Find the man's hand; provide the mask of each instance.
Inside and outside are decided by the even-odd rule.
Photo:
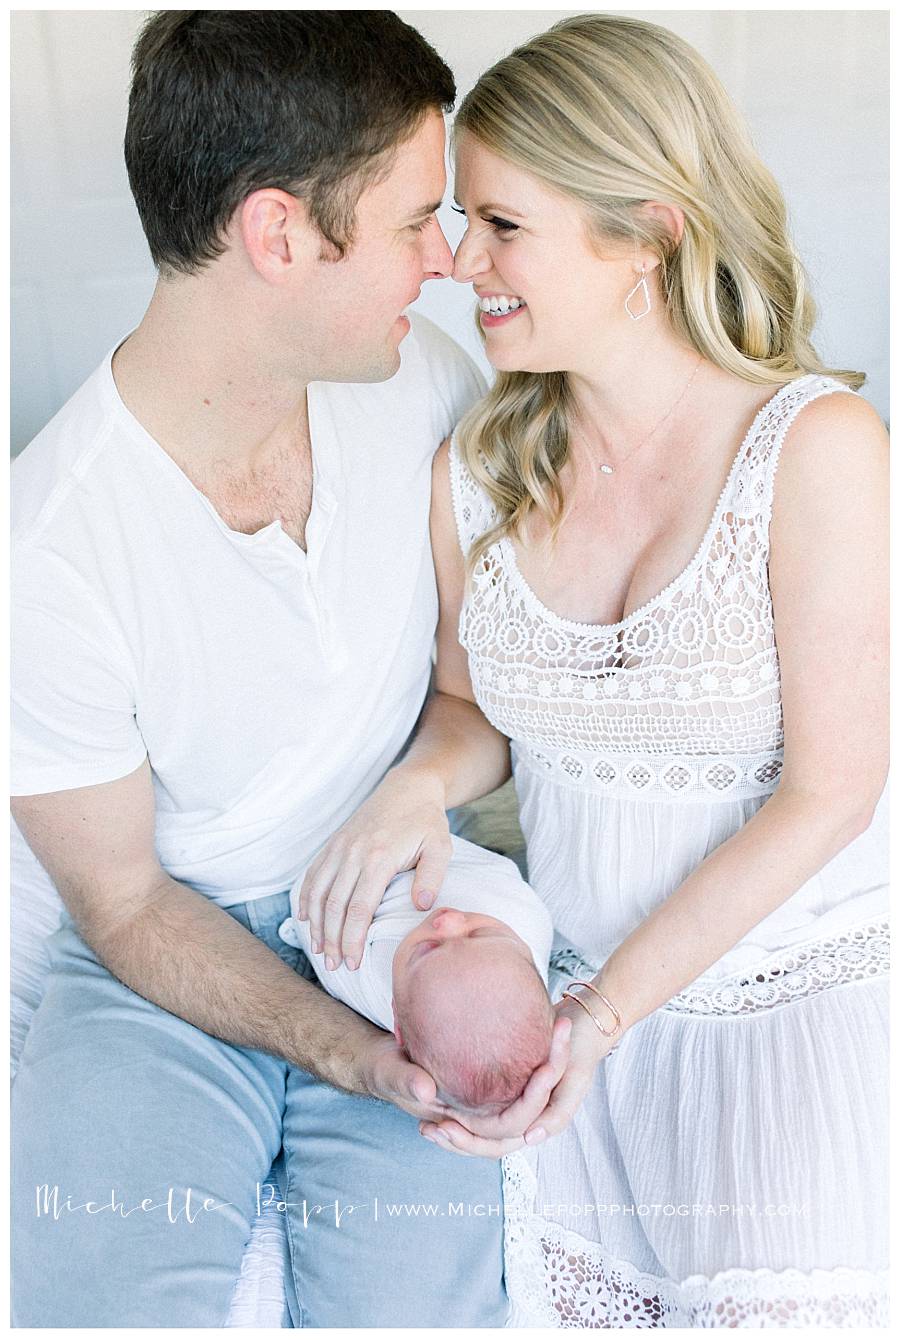
[[[298,920],[309,920],[313,953],[325,952],[327,968],[337,967],[345,958],[349,969],[358,967],[364,949],[366,932],[388,884],[399,872],[416,869],[412,892],[413,904],[422,911],[432,906],[443,881],[452,849],[441,786],[401,767],[389,773],[373,794],[329,840],[308,869],[300,891]]]
[[[497,1117],[483,1119],[466,1117],[466,1127],[457,1120],[446,1119],[438,1123],[422,1122],[420,1132],[443,1147],[465,1155],[498,1158],[528,1145],[534,1145],[558,1133],[570,1122],[590,1087],[597,1065],[609,1052],[618,1040],[604,1038],[578,1004],[563,1000],[555,1008],[557,1016],[550,1056],[547,1062],[534,1073],[522,1096]]]
[[[452,1109],[436,1100],[437,1091],[435,1081],[425,1070],[412,1063],[391,1034],[384,1034],[368,1045],[360,1064],[360,1070],[371,1096],[389,1102],[421,1120],[437,1121],[452,1114]]]

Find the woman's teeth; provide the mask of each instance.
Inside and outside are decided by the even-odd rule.
[[[516,310],[526,305],[524,300],[514,296],[501,295],[497,296],[484,297],[480,298],[480,308],[483,312],[495,315],[500,315]]]

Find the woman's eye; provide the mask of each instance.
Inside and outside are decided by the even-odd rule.
[[[492,227],[497,233],[509,235],[517,231],[519,226],[498,216],[485,216],[484,221]],[[454,211],[464,216],[466,215],[466,211],[461,207],[455,204],[451,206]]]
[[[518,226],[507,220],[495,216],[491,216],[486,220],[496,231],[509,234],[517,231]]]

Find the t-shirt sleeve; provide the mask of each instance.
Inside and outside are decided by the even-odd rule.
[[[488,388],[485,378],[472,359],[460,346],[454,345],[452,380],[448,398],[451,420],[451,428],[455,426],[474,404],[484,396]]]
[[[457,423],[486,392],[488,383],[471,357],[451,336],[426,318],[417,315],[416,330],[428,371],[428,375],[434,394],[437,417],[440,421],[435,426],[440,440],[448,436]]]
[[[11,794],[18,795],[42,794],[96,784],[127,776],[145,760],[146,750],[137,725],[134,676],[122,639],[101,600],[63,559],[33,547],[22,546],[12,563],[11,624]]]

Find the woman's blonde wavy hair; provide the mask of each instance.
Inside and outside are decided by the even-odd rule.
[[[755,384],[780,384],[811,372],[827,372],[857,390],[866,378],[861,372],[824,368],[810,341],[816,314],[805,273],[788,236],[786,207],[780,188],[755,151],[744,125],[718,77],[694,49],[671,31],[639,19],[592,13],[560,22],[493,65],[463,100],[453,132],[464,131],[489,150],[582,205],[595,242],[633,243],[659,256],[659,282],[672,332],[717,366]],[[547,517],[553,541],[562,522],[564,501],[558,475],[568,452],[567,412],[571,403],[566,373],[500,372],[486,397],[462,420],[457,438],[465,464],[495,505],[500,520],[473,545],[466,564],[469,576],[485,551],[500,538],[517,535],[532,507]],[[683,239],[676,245],[662,222],[638,210],[648,200],[677,205],[684,211]]]

